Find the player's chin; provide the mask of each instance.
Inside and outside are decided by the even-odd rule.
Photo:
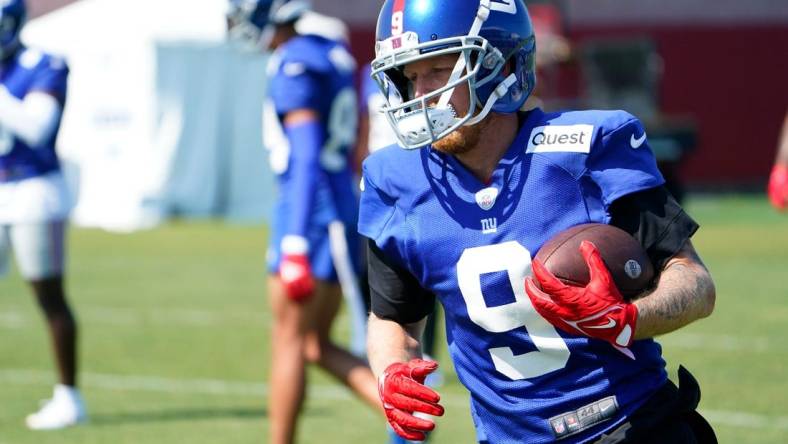
[[[464,154],[472,149],[479,142],[481,129],[477,124],[473,126],[464,126],[454,131],[445,137],[437,141],[432,145],[434,149],[447,154],[454,155]]]

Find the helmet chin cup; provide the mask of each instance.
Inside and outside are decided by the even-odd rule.
[[[408,112],[396,117],[396,128],[398,133],[405,143],[404,147],[407,149],[416,149],[432,142],[440,135],[458,123],[456,113],[451,105],[443,107],[431,107]]]

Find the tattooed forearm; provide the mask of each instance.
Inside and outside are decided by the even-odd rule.
[[[708,272],[689,243],[662,271],[657,285],[653,292],[636,301],[639,311],[638,324],[635,337],[639,339],[655,336],[673,331],[701,318],[708,316],[713,309],[715,296],[714,284]]]
[[[652,309],[656,314],[667,319],[679,319],[688,318],[695,307],[693,301],[698,299],[698,295],[703,286],[701,281],[685,264],[675,264],[663,272],[662,276],[659,283],[659,288],[661,292],[668,292],[671,296],[655,297],[648,299]]]

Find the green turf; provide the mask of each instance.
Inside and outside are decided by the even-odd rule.
[[[265,443],[267,431],[265,385],[269,362],[267,332],[269,323],[264,284],[265,230],[261,227],[241,227],[210,223],[174,223],[158,229],[128,235],[110,234],[95,230],[75,229],[70,232],[69,291],[81,322],[83,383],[92,419],[89,425],[61,432],[37,433],[26,431],[21,422],[50,391],[53,376],[47,339],[41,320],[27,289],[15,273],[0,282],[0,443]],[[691,197],[688,210],[704,226],[693,241],[715,277],[719,296],[714,316],[661,339],[672,373],[680,362],[693,371],[705,390],[701,407],[712,420],[723,443],[784,443],[788,434],[788,415],[779,407],[788,405],[788,346],[782,332],[788,321],[788,215],[775,214],[761,197]],[[317,371],[309,373],[314,389],[303,418],[300,443],[384,442],[383,421]],[[474,441],[463,388],[456,382],[444,349],[437,355],[450,375],[442,390],[448,406],[433,443],[466,443]],[[348,320],[342,315],[334,333],[342,340],[348,336]]]

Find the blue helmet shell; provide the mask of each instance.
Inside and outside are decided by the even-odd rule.
[[[517,77],[516,83],[511,87],[506,95],[497,100],[491,111],[502,113],[516,112],[525,102],[535,87],[535,41],[533,27],[526,7],[522,0],[387,0],[382,7],[377,24],[376,40],[381,43],[399,33],[415,33],[421,43],[469,35],[481,3],[487,3],[490,8],[489,17],[484,21],[477,35],[485,39],[502,54],[508,67]],[[484,104],[498,85],[508,76],[503,68],[492,80],[473,88],[479,104]],[[475,78],[482,79],[488,76],[492,71],[491,67],[483,66]]]

